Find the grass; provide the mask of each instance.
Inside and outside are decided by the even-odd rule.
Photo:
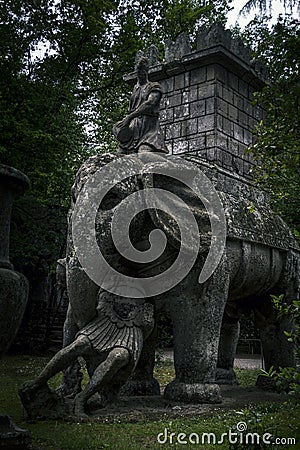
[[[181,448],[180,444],[170,444],[170,432],[175,433],[175,439],[180,431],[188,436],[192,433],[196,433],[201,437],[202,433],[215,433],[218,438],[242,420],[248,424],[248,431],[256,431],[261,434],[268,432],[278,437],[296,437],[298,444],[290,446],[286,445],[261,447],[256,449],[300,449],[300,405],[293,399],[280,403],[252,405],[242,411],[219,411],[213,410],[198,417],[160,420],[152,421],[143,419],[136,423],[129,423],[124,421],[121,416],[109,423],[99,423],[93,422],[87,423],[59,421],[48,421],[29,423],[25,421],[23,409],[17,394],[19,386],[26,380],[34,378],[49,359],[45,357],[16,356],[7,356],[0,360],[0,410],[13,416],[14,420],[19,426],[29,429],[32,433],[34,446],[41,450],[97,450],[101,449],[126,450],[169,448]],[[174,369],[172,364],[168,362],[159,362],[154,373],[163,386],[174,377]],[[182,444],[183,448],[190,449],[212,450],[218,448],[226,450],[237,450],[244,449],[251,450],[251,446],[230,446],[227,442],[220,445],[206,444],[204,445]],[[253,386],[259,370],[251,370],[239,369],[236,374],[242,387]],[[157,435],[166,429],[168,430],[168,443],[162,445],[157,442]],[[52,386],[56,386],[60,382],[60,377],[56,377],[52,382]]]

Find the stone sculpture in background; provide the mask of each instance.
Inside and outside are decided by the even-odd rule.
[[[137,152],[159,152],[168,153],[161,132],[159,121],[159,111],[160,101],[162,97],[162,90],[160,84],[156,82],[150,82],[148,78],[149,62],[146,57],[141,56],[137,61],[136,67],[137,83],[134,88],[130,102],[128,115],[113,127],[113,132],[119,143],[119,149],[120,153],[127,154]]]
[[[56,399],[56,405],[50,414],[58,417],[74,413],[77,417],[88,418],[85,411],[88,399],[96,393],[100,393],[102,406],[114,398],[135,368],[141,353],[144,340],[151,333],[154,324],[153,317],[153,306],[142,299],[134,299],[117,297],[103,290],[99,296],[99,300],[96,317],[78,332],[74,341],[62,349],[54,356],[35,380],[24,383],[20,390],[21,400],[30,418],[36,418],[49,417],[48,404],[52,399]],[[89,368],[90,380],[84,389],[76,394],[74,401],[65,402],[57,393],[51,392],[47,386],[47,381],[56,374],[74,363],[80,355],[90,363]]]
[[[11,167],[4,165],[0,165],[0,234],[1,238],[0,245],[0,343],[0,356],[8,349],[14,338],[20,325],[26,306],[28,294],[28,283],[25,277],[21,274],[15,271],[9,260],[9,245],[10,225],[12,205],[14,198],[21,196],[29,187],[29,180],[23,173]]]
[[[13,200],[22,195],[29,187],[29,180],[25,174],[12,167],[0,164],[0,169],[0,357],[7,351],[16,335],[22,320],[27,302],[28,294],[28,283],[26,278],[22,274],[15,271],[9,259],[9,243],[11,215]],[[10,416],[4,414],[0,414],[0,447],[13,449],[18,448],[28,449],[31,448],[31,438],[29,432],[20,428],[15,425]]]

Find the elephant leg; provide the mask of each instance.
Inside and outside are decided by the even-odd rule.
[[[105,390],[106,386],[109,386],[114,378],[122,377],[121,369],[128,365],[130,359],[130,355],[127,349],[118,347],[112,349],[105,360],[99,364],[99,365],[95,370],[89,382],[83,391],[75,396],[74,411],[76,415],[85,416],[85,407],[88,399],[98,391]]]
[[[63,348],[67,346],[75,340],[75,337],[79,330],[79,329],[75,322],[73,317],[71,305],[69,303],[68,307],[65,321],[63,327]]]
[[[58,353],[57,352],[54,356],[42,371],[35,381],[35,384],[40,385],[46,384],[48,380],[74,362],[78,357],[83,355],[91,350],[91,346],[89,340],[85,337],[81,337],[66,347],[61,349]]]
[[[265,370],[269,371],[272,365],[276,371],[281,367],[295,367],[295,345],[289,341],[285,333],[293,330],[294,326],[290,318],[283,316],[278,318],[278,312],[275,310],[270,297],[265,297],[262,301],[258,302],[254,310],[256,325],[259,331],[261,341],[265,366]],[[257,385],[264,386],[272,384],[272,380],[265,377],[259,376],[257,380]]]
[[[176,292],[170,302],[170,308],[174,331],[174,362],[176,374],[176,378],[166,387],[164,395],[169,400],[180,401],[188,403],[217,403],[221,402],[220,388],[215,382],[220,331],[224,309],[227,299],[229,283],[229,274],[225,257],[212,276],[203,284],[198,284],[198,278],[200,271],[197,264],[180,285],[180,295]]]
[[[228,385],[238,384],[234,370],[233,371],[234,361],[238,340],[239,339],[240,327],[239,320],[236,318],[231,318],[225,311],[222,323],[220,337],[218,352],[217,370],[216,377],[216,383],[221,384],[230,384]]]
[[[81,391],[81,383],[83,378],[80,365],[77,358],[63,371],[63,377],[62,382],[57,391],[65,396],[73,397]],[[64,348],[71,344],[75,339],[76,334],[79,330],[75,322],[73,317],[71,305],[69,304],[65,322],[63,330],[63,348]]]
[[[284,332],[290,332],[294,330],[294,325],[290,317],[283,315],[279,316],[273,305],[269,294],[273,294],[277,295],[284,294],[284,300],[287,304],[291,304],[295,300],[299,300],[300,294],[300,262],[299,253],[291,250],[286,254],[284,267],[277,285],[273,288],[273,292],[266,294],[255,306],[255,317],[262,344],[266,372],[273,366],[275,370],[286,367],[296,367],[295,359],[296,355],[294,343],[290,342]],[[272,379],[260,376],[257,381],[257,385],[265,385],[267,380],[270,382],[266,384],[272,384]]]
[[[160,395],[160,387],[158,381],[154,378],[153,373],[155,362],[155,350],[157,335],[157,326],[155,320],[155,325],[153,331],[145,341],[143,347],[142,352],[135,370],[134,372],[126,383],[121,389],[121,393],[125,395],[132,396],[157,395]]]
[[[78,331],[95,317],[96,313],[96,305],[99,289],[99,287],[87,276],[85,272],[80,266],[76,256],[68,260],[66,272],[67,286],[69,301],[69,305],[63,332],[63,347],[67,346],[73,342]],[[80,370],[80,365],[77,359],[64,371],[63,379],[61,385],[58,389],[59,392],[66,396],[74,397],[81,389],[82,374]]]
[[[83,268],[81,268],[77,259],[75,257],[67,263],[67,285],[69,300],[72,310],[73,319],[78,327],[80,329],[87,325],[96,315],[96,309],[99,290],[99,286],[94,283],[87,275]]]

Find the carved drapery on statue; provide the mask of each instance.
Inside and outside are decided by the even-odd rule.
[[[160,101],[162,97],[162,89],[159,83],[155,82],[150,82],[148,78],[149,60],[144,57],[140,57],[137,61],[136,67],[137,79],[137,83],[134,87],[130,102],[128,115],[113,127],[113,133],[119,142],[119,151],[126,154],[137,152],[142,148],[151,151],[168,153],[160,127],[159,120],[159,111]]]

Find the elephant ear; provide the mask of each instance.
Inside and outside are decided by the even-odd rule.
[[[71,195],[73,204],[76,203],[76,200],[80,192],[88,179],[100,169],[115,160],[116,156],[115,154],[108,153],[104,154],[99,154],[92,156],[85,161],[80,168],[76,174],[74,183],[71,189]]]
[[[95,221],[96,239],[100,250],[102,254],[106,255],[108,262],[115,261],[117,252],[114,245],[111,232],[111,227],[112,221],[116,207],[126,198],[131,194],[139,190],[137,177],[135,175],[130,179],[125,179],[112,187],[102,200],[98,207]],[[72,198],[72,204],[69,216],[71,219],[74,206],[78,197],[88,180],[100,169],[110,164],[122,156],[114,154],[108,153],[106,154],[100,154],[93,156],[86,160],[77,173],[71,192]],[[132,238],[133,244],[138,240],[142,232],[145,214],[142,211],[138,216],[133,218],[132,230],[134,230]]]
[[[169,158],[157,163],[150,163],[145,165],[142,176],[143,186],[148,196],[153,196],[148,204],[154,204],[157,206],[148,210],[150,216],[154,226],[164,232],[168,240],[169,244],[178,250],[181,246],[184,251],[190,251],[193,246],[193,242],[200,241],[200,253],[205,253],[209,250],[211,239],[211,228],[209,215],[203,203],[199,197],[188,185],[183,182],[178,180],[178,164],[173,165]],[[180,227],[186,229],[191,227],[191,242],[183,242],[181,238]],[[182,206],[183,201],[190,212],[194,217],[198,227],[192,228],[191,223]],[[189,165],[188,170],[182,163],[180,178],[185,178],[189,179],[193,176]],[[160,195],[160,191],[156,191],[157,189],[165,191],[166,195]]]

